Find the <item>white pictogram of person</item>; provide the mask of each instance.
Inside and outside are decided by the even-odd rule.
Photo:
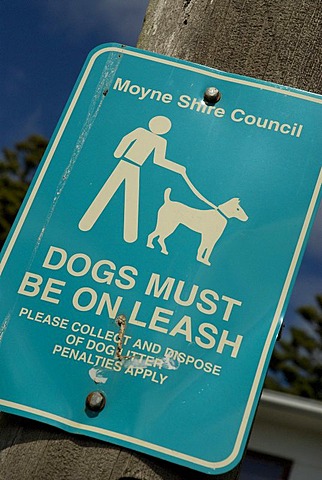
[[[140,179],[140,168],[153,151],[153,162],[158,165],[177,173],[185,177],[186,173],[185,167],[170,160],[166,159],[167,140],[161,136],[167,133],[171,128],[172,124],[169,118],[162,116],[155,116],[149,122],[149,130],[141,127],[137,128],[126,135],[122,138],[114,153],[114,157],[121,159],[96,196],[79,222],[79,228],[83,231],[89,231],[94,225],[114,195],[123,183],[125,183],[124,192],[124,218],[123,237],[125,241],[131,243],[137,241],[138,235],[139,201]]]

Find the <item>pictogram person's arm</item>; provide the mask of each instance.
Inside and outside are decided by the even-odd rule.
[[[137,129],[133,131],[124,136],[121,140],[114,152],[114,157],[117,158],[121,158],[125,153],[133,142],[137,140],[137,131],[140,129]]]
[[[166,149],[167,143],[165,139],[161,138],[159,138],[159,142],[157,146],[156,144],[154,159],[154,163],[167,169],[173,171],[182,175],[184,175],[186,171],[186,168],[182,165],[176,163],[168,159],[166,159]]]

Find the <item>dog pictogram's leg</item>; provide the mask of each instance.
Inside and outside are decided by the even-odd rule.
[[[148,235],[147,243],[146,246],[150,248],[154,249],[153,241],[155,237],[156,239],[156,234],[155,236],[153,231],[152,233]]]
[[[165,243],[165,238],[160,236],[159,234],[158,243],[160,244],[161,248],[161,253],[168,255],[168,253]]]
[[[209,261],[210,251],[207,256],[207,248],[206,250],[203,246],[199,246],[196,259],[198,261],[207,265],[210,266],[211,264]]]
[[[152,248],[154,248],[153,241],[156,237],[160,237],[158,239],[158,243],[160,244],[162,253],[167,255],[168,253],[164,240],[164,238],[161,238],[160,234],[155,230],[148,236],[147,247]]]

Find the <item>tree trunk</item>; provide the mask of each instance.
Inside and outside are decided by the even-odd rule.
[[[322,93],[321,60],[322,38],[321,31],[322,3],[317,0],[217,0],[150,0],[143,29],[138,44],[140,48],[188,60],[235,73],[247,75],[315,92]],[[0,480],[86,480],[94,478],[108,480],[136,479],[147,480],[199,480],[213,478],[231,480],[236,479],[237,471],[216,477],[203,474],[83,436],[72,435],[40,423],[7,414],[0,414]]]

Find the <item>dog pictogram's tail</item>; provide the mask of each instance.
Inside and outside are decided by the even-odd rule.
[[[170,198],[171,188],[167,188],[164,192],[164,201],[165,203],[170,201]]]

